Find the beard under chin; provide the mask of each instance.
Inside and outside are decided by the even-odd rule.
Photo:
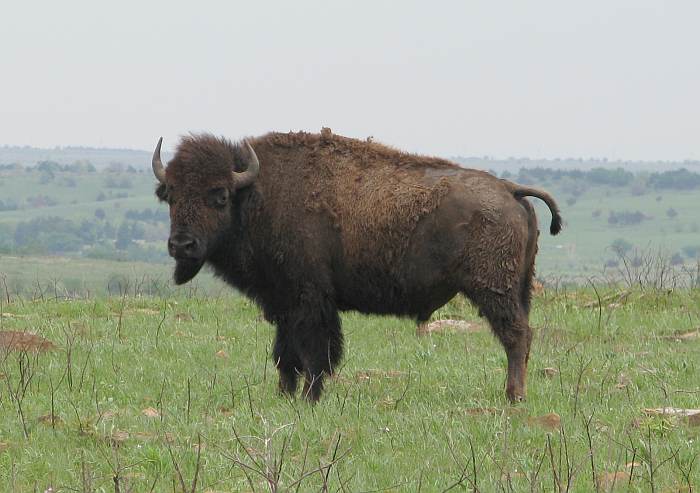
[[[176,262],[173,279],[176,285],[180,285],[186,283],[196,276],[201,269],[205,261],[195,260],[176,260]]]

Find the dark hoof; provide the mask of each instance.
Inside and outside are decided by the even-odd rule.
[[[321,390],[320,386],[316,385],[311,385],[305,384],[302,391],[302,396],[308,403],[314,404],[319,401],[321,394]]]
[[[525,401],[526,397],[523,392],[522,392],[509,389],[507,390],[506,391],[506,396],[511,403],[514,404],[520,403]]]
[[[298,375],[294,373],[281,373],[280,376],[278,386],[278,390],[280,394],[293,396],[296,394],[297,388]]]

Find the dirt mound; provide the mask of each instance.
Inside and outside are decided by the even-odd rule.
[[[17,331],[0,331],[0,350],[13,351],[33,351],[44,352],[56,349],[56,345],[50,341],[38,335],[27,332]]]

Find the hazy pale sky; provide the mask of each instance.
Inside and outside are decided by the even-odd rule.
[[[287,1],[283,2],[139,1],[29,1],[3,2],[0,15],[0,144],[48,147],[74,145],[151,149],[161,134],[170,148],[188,131],[208,131],[235,139],[274,130],[319,130],[323,125],[348,136],[368,137],[405,150],[445,156],[468,155],[551,157],[603,157],[629,159],[700,159],[700,2],[667,0],[505,1]]]

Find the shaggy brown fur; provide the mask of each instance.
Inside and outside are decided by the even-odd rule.
[[[481,171],[462,168],[446,160],[403,153],[380,144],[337,136],[325,129],[321,134],[295,133],[272,133],[250,140],[260,162],[260,172],[252,187],[237,189],[231,170],[243,171],[246,156],[242,147],[208,135],[184,137],[166,171],[166,184],[159,187],[156,194],[171,205],[171,236],[196,241],[196,255],[176,260],[175,281],[181,283],[193,278],[205,262],[221,277],[256,301],[262,308],[266,318],[278,327],[273,356],[280,373],[280,390],[294,393],[298,375],[305,375],[305,395],[313,401],[320,396],[324,375],[331,373],[343,354],[339,309],[408,316],[422,322],[460,291],[475,303],[505,347],[508,358],[507,397],[516,401],[525,395],[525,376],[531,338],[528,317],[538,233],[535,212],[524,196],[535,196],[545,201],[552,212],[551,234],[561,230],[561,218],[555,202],[546,192],[518,186]]]

